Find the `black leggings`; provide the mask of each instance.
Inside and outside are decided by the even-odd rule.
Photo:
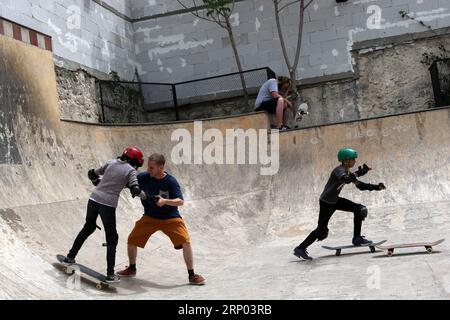
[[[362,219],[357,213],[361,207],[361,204],[357,204],[347,199],[343,198],[338,198],[337,204],[328,204],[320,200],[320,210],[318,224],[317,228],[311,232],[308,236],[299,246],[299,248],[305,249],[317,240],[322,240],[326,238],[328,234],[328,223],[334,212],[338,210],[350,212],[354,212],[354,237],[357,237],[361,235]]]
[[[87,207],[86,221],[84,226],[77,236],[71,249],[69,252],[68,257],[74,259],[78,253],[86,239],[96,230],[96,221],[99,214],[105,229],[107,248],[107,274],[109,275],[114,274],[115,259],[118,240],[118,235],[116,229],[116,208],[100,204],[92,200],[89,200]]]

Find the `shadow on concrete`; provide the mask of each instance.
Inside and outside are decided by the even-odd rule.
[[[371,258],[377,259],[384,258],[392,258],[406,256],[425,255],[431,255],[439,253],[443,253],[440,251],[434,251],[431,253],[429,253],[424,250],[423,252],[412,252],[396,253],[395,250],[393,256],[388,256],[387,253],[386,253],[382,255],[378,255]]]
[[[334,254],[322,256],[316,257],[321,259],[334,258],[339,259],[339,258],[355,256],[360,255],[369,254],[373,254],[381,252],[381,250],[377,250],[374,252],[372,252],[369,250],[365,251],[361,251],[345,253],[341,253],[339,257]]]
[[[158,283],[146,280],[137,278],[121,278],[120,288],[126,289],[129,290],[135,290],[139,288],[140,288],[144,291],[148,291],[143,289],[145,288],[156,289],[162,289],[167,290],[174,289],[187,286],[192,286],[188,283],[181,284],[175,285],[166,285],[158,284]]]
[[[108,293],[118,293],[116,286],[121,284],[120,283],[118,284],[102,285],[102,288],[97,290]],[[92,288],[96,289],[97,282],[88,278],[83,274],[81,274],[80,278],[80,282],[87,285]],[[52,266],[58,270],[64,275],[66,275],[67,279],[74,274],[69,274],[64,271],[64,265],[57,263],[52,263]],[[68,288],[68,290],[74,290],[72,289]]]
[[[142,279],[136,278],[126,278],[122,277],[120,283],[117,283],[106,286],[98,291],[109,293],[119,293],[122,295],[131,295],[139,293],[144,293],[149,291],[149,289],[169,290],[187,286],[191,284],[187,283],[175,285],[164,285],[154,282]],[[96,289],[96,282],[82,275],[80,278],[81,283],[85,284],[92,288]],[[52,263],[53,267],[57,269],[61,272],[63,276],[66,275],[67,279],[72,275],[66,273],[63,269],[64,265],[57,263]],[[129,292],[118,292],[122,290],[131,291]]]

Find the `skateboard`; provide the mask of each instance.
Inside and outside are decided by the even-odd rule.
[[[308,109],[309,109],[308,104],[304,103],[302,103],[298,106],[297,111],[295,116],[295,120],[296,122],[300,122],[303,118],[304,116],[309,114]]]
[[[76,263],[71,265],[67,265],[63,262],[66,257],[63,255],[57,254],[57,260],[61,263],[63,267],[62,269],[65,273],[70,275],[75,273],[76,269],[79,269],[80,273],[80,276],[84,277],[94,282],[98,290],[110,287],[110,284],[106,282],[106,276],[81,264]]]
[[[392,256],[394,252],[394,249],[399,248],[421,247],[425,247],[425,248],[428,253],[432,253],[433,252],[433,248],[432,247],[442,243],[445,239],[441,239],[433,242],[428,242],[410,243],[394,244],[381,246],[377,245],[377,249],[378,248],[382,250],[387,250],[387,254],[388,256]]]
[[[335,256],[339,256],[341,255],[341,250],[344,249],[357,248],[364,247],[368,247],[370,248],[370,252],[375,252],[375,247],[386,242],[388,240],[384,240],[377,242],[373,242],[369,244],[358,246],[352,245],[338,246],[334,247],[326,246],[321,246],[324,248],[330,250],[336,250]]]

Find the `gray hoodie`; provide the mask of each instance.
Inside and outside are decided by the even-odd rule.
[[[95,169],[95,173],[103,176],[100,182],[91,194],[90,199],[98,203],[108,206],[117,208],[119,196],[124,187],[129,186],[138,185],[137,172],[128,162],[117,159],[107,160],[106,164],[99,168]]]

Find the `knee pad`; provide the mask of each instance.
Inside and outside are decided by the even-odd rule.
[[[364,205],[360,205],[358,209],[355,213],[355,217],[359,219],[364,221],[368,214],[368,209]]]
[[[317,229],[318,233],[318,241],[321,241],[327,238],[328,237],[329,229],[327,228],[320,228],[322,229]]]
[[[108,247],[111,246],[115,247],[116,245],[117,247],[119,237],[117,233],[114,234],[106,236],[106,242]]]

